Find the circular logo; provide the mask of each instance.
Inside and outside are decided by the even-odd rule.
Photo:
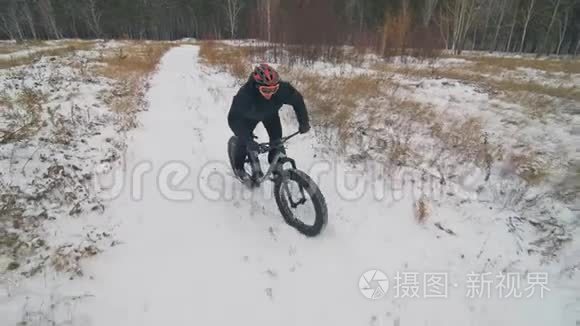
[[[359,288],[362,294],[368,299],[376,300],[380,299],[385,296],[388,290],[389,286],[389,282],[387,277],[382,271],[378,270],[369,270],[362,275],[359,280]]]

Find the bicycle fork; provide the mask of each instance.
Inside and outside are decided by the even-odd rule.
[[[284,183],[284,188],[286,192],[288,195],[288,199],[292,208],[295,208],[305,203],[306,202],[306,198],[304,194],[304,189],[302,185],[298,184],[300,192],[301,197],[296,203],[293,199],[292,194],[288,188],[288,183]]]
[[[294,201],[294,199],[290,190],[288,186],[288,182],[285,182],[283,186],[285,191],[288,195],[288,199],[292,208],[295,208],[305,203],[306,202],[306,198],[304,192],[304,188],[299,182],[298,184],[300,195],[300,199],[297,200],[299,201]],[[285,156],[286,155],[281,155],[275,159],[276,163],[281,164],[278,166],[282,166],[286,163],[291,163],[293,169],[296,169],[296,165],[294,160]]]

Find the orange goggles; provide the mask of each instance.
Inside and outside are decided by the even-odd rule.
[[[259,86],[258,88],[261,94],[266,95],[271,95],[275,94],[278,90],[279,88],[279,84],[272,86]]]

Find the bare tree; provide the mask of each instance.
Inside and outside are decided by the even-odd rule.
[[[468,32],[473,21],[475,5],[475,0],[455,0],[453,8],[450,8],[451,15],[453,16],[453,34],[452,49],[456,54],[460,54],[463,48],[464,43]]]
[[[8,15],[4,17],[5,22],[4,23],[7,27],[7,28],[11,30],[13,37],[20,40],[24,39],[24,35],[21,27],[20,24],[19,16],[17,11],[16,4],[12,3],[8,9]]]
[[[37,35],[33,16],[26,0],[23,4],[22,11],[24,18],[25,18],[29,28],[31,34],[33,38],[33,39],[37,39]]]
[[[0,20],[2,23],[2,25],[0,25],[1,30],[11,39],[16,39],[15,35],[12,30],[9,18],[5,14],[1,14],[3,15],[0,15]]]
[[[556,52],[559,56],[560,55],[562,44],[565,38],[565,37],[567,30],[569,19],[570,8],[567,9],[569,10],[565,9],[563,12],[563,17],[562,17],[558,20],[559,24],[559,35],[558,44]]]
[[[439,21],[438,23],[440,31],[441,37],[444,40],[445,44],[445,49],[449,50],[450,49],[451,29],[451,24],[448,15],[444,15],[442,6],[440,6],[439,9]]]
[[[362,32],[364,28],[365,24],[365,8],[364,6],[365,0],[346,0],[344,5],[344,9],[347,16],[350,24],[358,27],[358,32]]]
[[[278,9],[279,4],[279,0],[259,0],[257,4],[258,9],[260,13],[260,21],[259,23],[261,27],[259,35],[266,38],[268,42],[272,41],[274,30],[273,18],[276,14]],[[265,30],[265,36],[262,34]]]
[[[492,50],[495,51],[497,50],[497,46],[499,33],[501,29],[506,11],[510,2],[510,0],[500,0],[499,8],[500,14],[499,12],[499,17],[497,22],[496,27],[495,33],[493,41]]]
[[[424,0],[425,2],[423,9],[422,17],[423,23],[424,26],[428,26],[431,21],[434,11],[437,6],[438,2],[438,0]]]
[[[509,35],[505,50],[507,52],[509,52],[511,48],[511,45],[513,34],[516,24],[519,11],[519,0],[516,0],[513,13],[513,17]]]
[[[56,22],[52,5],[51,0],[39,0],[37,4],[39,8],[40,14],[41,14],[47,29],[51,33],[53,38],[59,39],[63,37],[62,36],[56,23]]]
[[[561,1],[562,0],[550,0],[549,2],[553,4],[553,9],[549,25],[548,26],[545,37],[544,36],[543,49],[544,51],[548,51],[547,47],[550,39],[550,34],[558,13],[560,7]]]
[[[377,51],[408,47],[420,48],[426,46],[453,49],[458,55],[464,49],[472,49],[507,51],[548,51],[558,53],[576,53],[580,36],[577,15],[579,0],[293,0],[116,0],[0,0],[0,38],[26,39],[32,38],[91,37],[122,37],[148,39],[174,39],[182,37],[217,38],[256,37],[274,42],[320,45],[352,44],[358,47],[370,47]]]
[[[267,38],[268,42],[271,42],[272,38],[271,37],[272,26],[271,21],[272,13],[271,0],[266,0],[266,5],[267,25]]]
[[[241,0],[223,0],[223,4],[224,8],[227,18],[228,22],[228,26],[231,38],[234,38],[236,34],[239,17],[240,12],[242,8],[243,4]]]
[[[83,10],[83,14],[87,27],[93,32],[96,37],[101,37],[102,33],[100,21],[101,17],[101,14],[96,5],[96,0],[85,0],[85,4]]]
[[[495,1],[496,0],[488,0],[488,6],[486,10],[486,16],[484,25],[482,33],[482,37],[481,39],[479,48],[481,48],[485,45],[485,41],[487,36],[487,32],[489,24],[491,14],[493,5]],[[476,37],[474,37],[473,44],[475,48],[476,46]]]
[[[520,53],[523,52],[527,31],[529,24],[534,12],[534,8],[536,1],[537,0],[527,0],[528,2],[527,10],[525,14],[525,20],[523,28],[521,41],[519,51]]]

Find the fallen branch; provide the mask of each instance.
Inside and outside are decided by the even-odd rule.
[[[14,136],[16,135],[22,130],[29,127],[34,125],[35,122],[31,122],[29,123],[24,125],[12,131],[0,130],[1,133],[3,133],[2,137],[0,137],[0,144],[6,144],[17,137]]]
[[[27,165],[32,159],[36,153],[40,148],[40,146],[37,146],[37,148],[35,150],[28,159],[23,166],[21,170],[21,173],[24,175],[22,176],[26,176],[25,173],[25,169]]]
[[[458,235],[455,232],[450,229],[444,227],[438,222],[437,221],[434,225],[441,230],[451,235]]]

